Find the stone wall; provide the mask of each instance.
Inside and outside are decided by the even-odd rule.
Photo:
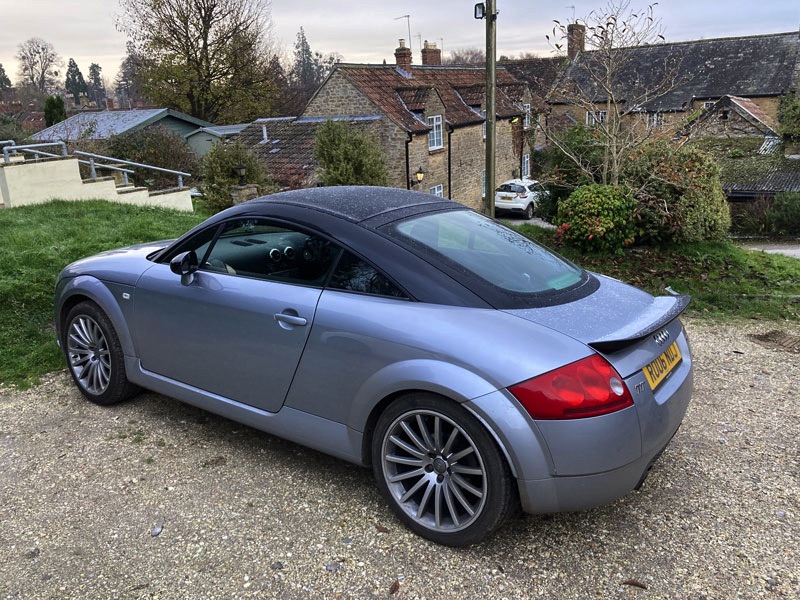
[[[359,115],[372,115],[381,114],[380,110],[371,100],[354,86],[337,70],[331,76],[312,99],[304,111],[302,116],[315,117]]]

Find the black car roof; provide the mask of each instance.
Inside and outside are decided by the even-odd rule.
[[[377,218],[394,212],[393,218],[403,215],[434,210],[464,209],[464,205],[429,194],[394,188],[363,186],[338,186],[313,188],[283,192],[255,199],[241,205],[244,211],[256,209],[258,205],[281,204],[291,205],[314,209],[359,224],[371,219],[383,222],[384,218]]]

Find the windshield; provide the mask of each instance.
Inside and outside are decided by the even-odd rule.
[[[494,287],[516,295],[522,294],[531,295],[564,290],[583,281],[586,274],[580,268],[518,233],[490,219],[471,211],[461,210],[425,214],[387,225],[387,233],[402,240],[429,257],[455,271],[457,275],[477,278]]]

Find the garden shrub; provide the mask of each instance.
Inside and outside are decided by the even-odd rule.
[[[626,167],[624,174],[626,182],[636,191],[637,208],[636,212],[637,232],[637,242],[654,245],[673,242],[695,242],[705,240],[723,239],[731,225],[730,212],[719,178],[720,168],[711,156],[698,149],[685,146],[677,149],[671,144],[661,141],[656,141],[640,148]]]
[[[785,192],[776,195],[770,211],[770,233],[777,235],[800,235],[800,192]]]
[[[180,135],[160,125],[156,125],[139,130],[112,136],[107,143],[108,155],[112,157],[162,168],[185,172],[196,176],[198,164],[195,155]],[[178,181],[177,175],[146,169],[131,167],[134,171],[133,180],[135,184],[155,189],[164,189],[177,187]],[[192,184],[184,178],[184,185]]]
[[[273,185],[265,170],[253,152],[237,141],[229,144],[215,143],[201,161],[200,170],[202,181],[201,189],[211,209],[217,212],[229,207],[234,203],[230,191],[230,187],[239,183],[239,177],[236,171],[237,166],[241,164],[246,168],[245,182],[249,184],[257,184],[260,193],[267,193],[273,190]]]
[[[579,188],[559,204],[557,236],[566,243],[584,251],[615,252],[634,242],[634,230],[633,217],[635,202],[628,191],[618,186],[593,184]]]

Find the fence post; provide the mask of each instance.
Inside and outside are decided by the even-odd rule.
[[[92,179],[92,180],[96,180],[97,176],[95,167],[94,158],[90,156],[90,175]]]

